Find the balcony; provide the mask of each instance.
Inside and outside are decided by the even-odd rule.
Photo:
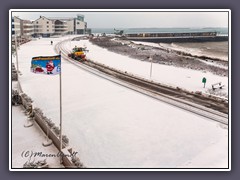
[[[25,36],[29,36],[35,33],[33,32],[29,32],[22,34]]]
[[[27,31],[34,30],[34,28],[32,27],[23,27],[23,31]]]
[[[62,33],[67,32],[67,30],[59,29],[55,29],[55,33]]]
[[[66,25],[55,25],[55,29],[67,29],[69,27]]]

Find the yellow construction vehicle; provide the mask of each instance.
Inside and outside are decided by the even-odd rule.
[[[86,59],[86,56],[84,52],[85,50],[85,48],[79,47],[75,47],[71,50],[73,51],[69,54],[67,55],[70,57],[76,60],[83,61],[87,60]]]

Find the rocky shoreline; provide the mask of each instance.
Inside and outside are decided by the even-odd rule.
[[[217,75],[222,76],[228,76],[228,62],[217,59],[211,59],[205,56],[199,57],[194,56],[189,53],[185,53],[180,51],[166,49],[159,47],[154,47],[141,44],[136,44],[130,41],[119,38],[118,39],[111,37],[94,37],[89,40],[94,44],[107,49],[110,51],[143,61],[151,61],[150,57],[152,58],[152,62],[155,63],[178,67],[191,69],[206,72],[210,72]],[[202,61],[214,63],[215,65],[208,64]]]

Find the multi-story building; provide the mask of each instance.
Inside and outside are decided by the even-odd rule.
[[[84,16],[82,15],[77,15],[77,18],[73,19],[75,20],[75,34],[85,34],[87,28],[87,24],[88,23],[84,22]]]
[[[55,21],[50,19],[43,16],[39,16],[41,17],[34,21],[33,20],[34,30],[34,35],[37,36],[49,37],[55,33]]]
[[[21,20],[20,26],[21,32],[21,37],[24,39],[31,39],[31,38],[34,33],[34,26],[32,22],[33,21],[27,20]]]
[[[43,16],[40,16],[40,18],[34,21],[34,25],[35,33],[36,35],[40,35],[46,37],[48,37],[54,35],[74,34],[84,34],[87,32],[89,32],[89,29],[87,29],[87,24],[88,23],[84,22],[84,16],[82,15],[77,15],[77,18],[47,18]]]
[[[74,18],[48,18],[54,21],[55,23],[55,34],[74,34]]]
[[[20,37],[21,33],[21,19],[15,16],[12,18],[12,36]]]
[[[75,34],[75,25],[74,21],[75,23],[74,18],[71,18],[67,20],[66,21],[68,29],[68,34]]]
[[[17,35],[18,38],[23,39],[29,39],[33,36],[37,36],[48,37],[55,35],[74,34],[83,34],[91,32],[91,30],[87,28],[87,24],[84,20],[84,16],[82,15],[77,15],[77,18],[49,18],[42,16],[41,16],[37,19],[35,21],[25,20],[21,20],[21,19],[17,17],[13,17],[12,20],[12,35]]]
[[[55,30],[54,34],[57,35],[63,35],[68,33],[68,26],[66,21],[62,20],[55,20],[54,22],[55,26]]]
[[[71,34],[84,34],[88,32],[87,29],[87,24],[88,23],[84,22],[84,16],[82,15],[77,15],[77,18],[70,18],[66,20],[66,21],[68,25],[68,33]]]

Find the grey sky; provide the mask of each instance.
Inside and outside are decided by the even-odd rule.
[[[85,16],[85,20],[87,23],[89,28],[137,28],[158,27],[162,28],[167,27],[228,27],[228,11],[222,12],[160,12],[160,9],[159,12],[115,12],[117,11],[111,12],[80,12],[82,11],[74,12],[17,12],[13,12],[12,16],[18,16],[23,19],[36,20],[41,15],[47,17],[76,17],[77,14],[81,14]]]

